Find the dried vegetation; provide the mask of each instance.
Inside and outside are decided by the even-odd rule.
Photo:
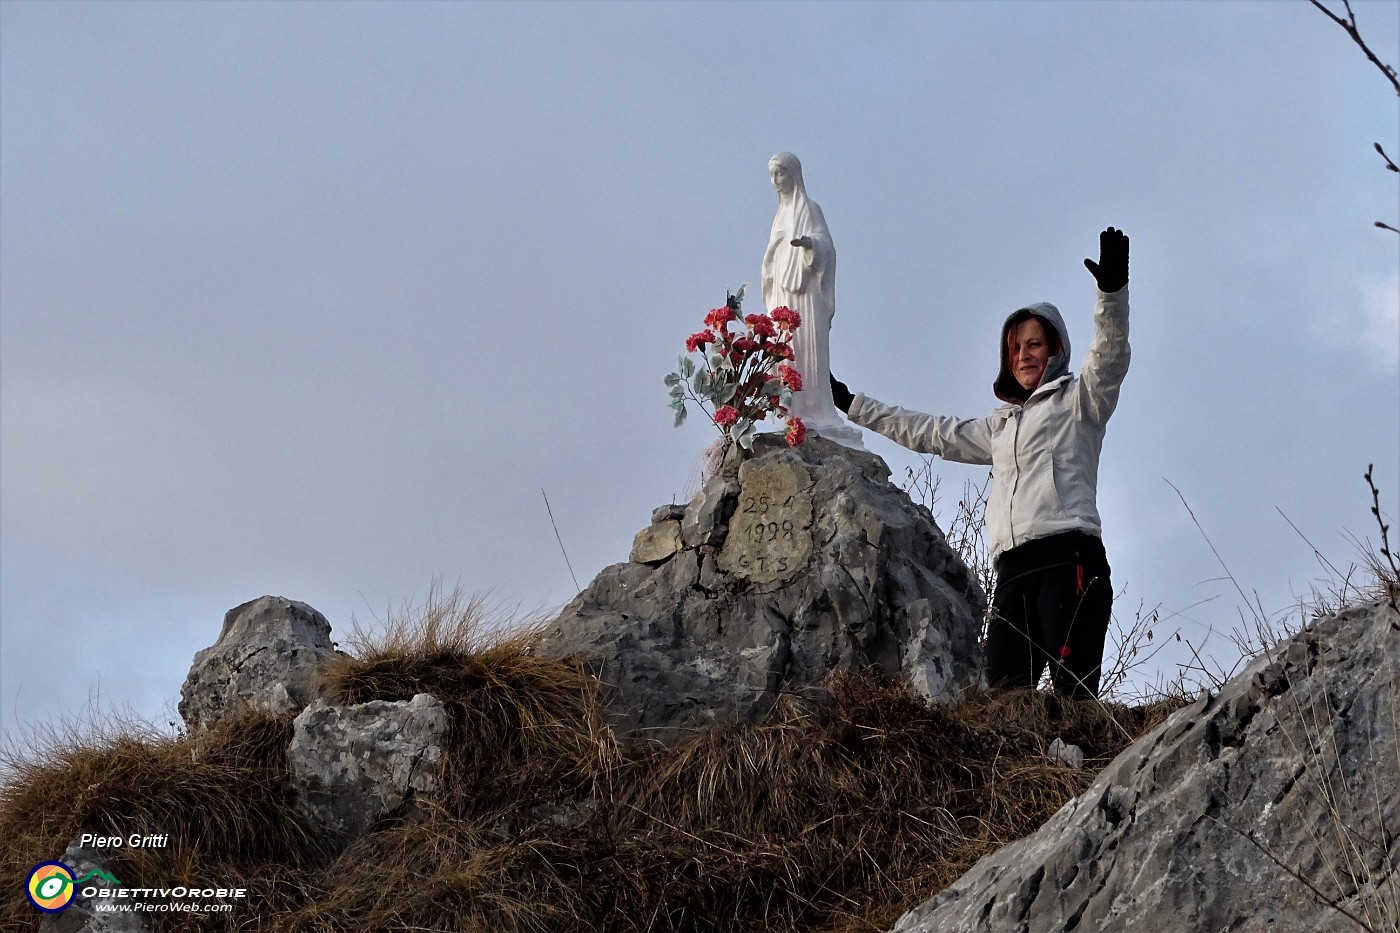
[[[976,694],[953,706],[931,706],[903,686],[851,673],[834,676],[822,707],[789,698],[762,725],[715,728],[673,747],[619,744],[600,717],[594,684],[582,670],[531,655],[529,629],[494,635],[480,605],[450,595],[392,622],[386,635],[354,639],[355,656],[338,659],[324,673],[323,696],[341,704],[433,693],[449,706],[452,748],[441,764],[440,791],[338,853],[326,852],[293,810],[285,758],[290,720],[249,714],[200,736],[168,736],[114,725],[103,734],[66,734],[4,755],[0,797],[0,885],[16,890],[34,863],[57,857],[81,831],[119,836],[165,826],[172,835],[167,849],[112,849],[112,870],[129,886],[182,879],[250,888],[249,905],[223,915],[155,914],[150,921],[159,930],[378,931],[388,929],[511,931],[862,931],[888,928],[901,912],[945,886],[983,855],[1033,830],[1092,780],[1095,771],[1180,704],[1171,701],[1134,708],[1061,699],[1045,693]],[[1090,767],[1072,771],[1045,758],[1045,744],[1057,735],[1084,748]],[[37,927],[37,915],[21,900],[0,902],[0,927]]]

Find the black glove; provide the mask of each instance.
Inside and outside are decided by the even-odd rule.
[[[1100,233],[1100,258],[1098,264],[1086,258],[1083,263],[1094,276],[1101,291],[1107,293],[1118,291],[1128,283],[1129,271],[1129,238],[1121,231],[1111,227]]]
[[[854,398],[853,394],[844,383],[836,379],[835,375],[829,375],[834,406],[844,413],[848,413]]]

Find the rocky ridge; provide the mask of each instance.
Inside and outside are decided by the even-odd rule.
[[[986,857],[954,884],[902,918],[893,933],[1046,933],[1127,930],[1143,933],[1178,933],[1183,930],[1288,933],[1400,929],[1400,614],[1383,602],[1327,617],[1257,659],[1217,692],[1205,694],[1119,755],[1085,793],[1064,806],[1041,830]]]

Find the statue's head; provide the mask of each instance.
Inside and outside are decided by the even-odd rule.
[[[774,187],[782,197],[790,196],[794,191],[803,188],[801,164],[795,155],[786,151],[782,151],[771,157],[768,164],[770,177]]]

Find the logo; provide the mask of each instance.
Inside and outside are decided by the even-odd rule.
[[[71,869],[61,862],[45,862],[37,865],[31,870],[27,880],[26,892],[30,901],[38,910],[48,913],[57,913],[69,906],[75,896],[75,881]]]
[[[29,874],[26,884],[26,893],[34,908],[47,913],[58,913],[71,905],[79,885],[97,879],[107,884],[120,886],[120,882],[110,873],[96,869],[81,878],[75,879],[71,868],[62,862],[44,862],[35,866]]]

